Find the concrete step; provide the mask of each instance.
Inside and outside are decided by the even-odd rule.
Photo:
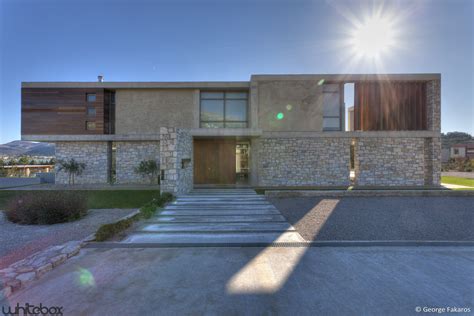
[[[244,232],[250,231],[259,232],[277,232],[294,231],[293,227],[287,223],[273,223],[275,222],[265,223],[256,222],[252,223],[182,223],[152,224],[146,224],[137,231],[142,232],[160,233],[165,232],[214,232],[212,233],[220,232],[235,231]]]
[[[166,206],[166,209],[257,209],[255,208],[262,209],[276,209],[272,204],[247,204],[243,205],[235,204],[228,204],[224,203],[218,204],[214,203],[200,204],[189,204],[177,203],[175,204],[170,204]]]
[[[194,206],[198,207],[213,206],[263,206],[271,206],[273,205],[268,202],[247,202],[243,201],[229,202],[214,202],[204,201],[200,202],[194,201],[187,202],[183,201],[178,201],[180,202],[173,202],[170,206],[180,205],[181,206]]]
[[[148,222],[152,223],[156,222],[163,223],[218,223],[241,222],[286,222],[286,219],[281,215],[198,215],[170,216],[165,216],[159,215],[151,218]]]
[[[134,233],[127,237],[123,242],[126,243],[174,243],[178,244],[181,243],[210,244],[226,243],[233,244],[245,243],[249,244],[253,243],[292,242],[304,242],[304,240],[297,232],[271,233],[260,233],[250,232],[242,233],[229,232],[220,234],[210,233],[182,233],[178,234],[172,233],[153,234],[147,233]]]
[[[229,201],[243,201],[241,200],[250,201],[267,201],[264,197],[258,196],[237,196],[233,197],[227,196],[199,196],[195,197],[185,196],[181,196],[176,199],[176,201],[191,201],[189,200],[196,201],[222,201],[220,200]]]
[[[183,209],[176,210],[166,209],[162,211],[161,210],[160,215],[204,215],[202,216],[209,215],[274,215],[272,214],[281,215],[278,211],[274,209],[253,209],[243,210],[235,209],[237,210],[225,209],[195,209],[181,210]]]

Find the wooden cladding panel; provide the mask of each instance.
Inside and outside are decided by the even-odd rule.
[[[369,131],[392,130],[426,130],[426,84],[422,82],[355,82],[354,109],[354,122],[355,130]]]
[[[235,184],[236,180],[236,144],[235,140],[227,139],[203,140],[205,139],[194,139],[194,184]]]
[[[60,88],[22,88],[22,115],[21,119],[22,125],[21,130],[23,135],[60,134],[105,134],[104,115],[104,89]],[[86,130],[86,121],[96,122],[96,130]],[[96,94],[96,102],[88,102],[86,98],[86,94]],[[94,107],[96,112],[95,115],[88,116],[87,111],[87,107]]]

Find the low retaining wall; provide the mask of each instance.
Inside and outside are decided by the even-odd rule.
[[[272,197],[280,197],[284,198],[289,197],[388,197],[392,196],[397,197],[403,197],[440,196],[442,197],[447,196],[451,197],[455,196],[468,197],[474,197],[474,191],[464,191],[442,190],[326,190],[289,190],[285,191],[281,190],[269,190],[265,192],[265,196]]]
[[[465,178],[474,179],[474,172],[461,172],[451,171],[449,172],[442,172],[441,176],[447,176],[456,177]]]

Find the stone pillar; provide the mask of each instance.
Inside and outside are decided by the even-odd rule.
[[[440,132],[441,130],[441,85],[440,80],[432,80],[427,83],[426,87],[427,109],[426,107],[427,115],[427,129],[432,131],[436,131]]]
[[[185,194],[191,190],[193,186],[193,144],[192,137],[187,129],[183,129],[172,127],[160,127],[160,163],[161,173],[165,176],[161,181],[160,188],[162,192],[169,192],[178,195]]]

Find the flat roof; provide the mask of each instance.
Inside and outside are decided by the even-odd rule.
[[[110,82],[109,81],[97,82],[22,82],[22,88],[95,88],[118,89],[135,89],[139,88],[146,89],[154,88],[169,89],[248,89],[252,81],[281,80],[323,80],[326,82],[346,82],[348,83],[360,81],[383,81],[387,80],[392,81],[428,81],[441,79],[441,73],[429,73],[425,74],[259,74],[251,76],[251,81],[206,81],[184,82]]]

